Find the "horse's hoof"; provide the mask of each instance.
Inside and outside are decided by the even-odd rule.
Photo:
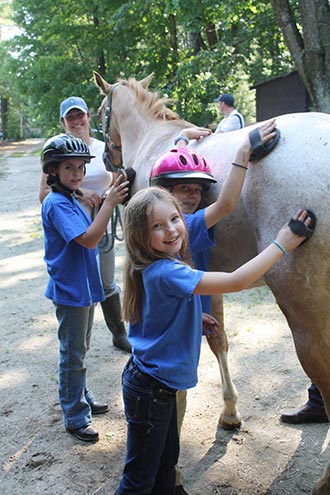
[[[221,414],[218,424],[218,428],[222,428],[225,430],[232,430],[239,429],[241,425],[241,418],[239,414],[235,415],[237,416],[222,416]]]

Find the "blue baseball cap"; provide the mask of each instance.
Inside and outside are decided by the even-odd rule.
[[[68,113],[73,109],[78,109],[82,111],[87,114],[89,111],[88,107],[86,103],[83,98],[74,96],[72,96],[68,98],[64,100],[63,100],[60,106],[60,118],[65,118]]]
[[[233,95],[226,93],[225,93],[214,99],[214,102],[218,102],[222,101],[223,102],[227,105],[229,106],[233,106],[234,104],[234,99]]]

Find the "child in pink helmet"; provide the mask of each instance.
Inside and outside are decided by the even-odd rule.
[[[210,256],[209,249],[214,246],[214,237],[213,226],[235,210],[248,168],[248,164],[252,149],[248,135],[245,136],[240,144],[233,160],[231,169],[223,184],[219,195],[215,202],[201,210],[201,205],[204,191],[217,181],[213,176],[210,168],[204,158],[197,152],[186,147],[192,139],[198,140],[206,137],[212,132],[208,129],[197,127],[183,129],[174,142],[178,147],[164,153],[159,157],[152,168],[150,175],[150,185],[163,187],[169,190],[175,197],[179,203],[184,214],[187,225],[191,254],[196,268],[207,270]],[[262,143],[266,143],[275,137],[275,119],[271,119],[260,126],[259,130]],[[203,309],[205,313],[210,313],[210,297],[206,295],[203,299]],[[215,324],[214,320],[209,324]]]
[[[212,133],[206,128],[193,127],[182,130],[180,136],[174,139],[174,144],[179,146],[162,154],[157,160],[152,168],[150,175],[150,185],[163,187],[170,191],[180,205],[186,222],[191,256],[196,268],[207,272],[209,266],[210,248],[214,246],[214,225],[232,212],[236,207],[248,169],[248,164],[252,149],[248,135],[244,137],[238,148],[232,163],[231,169],[223,184],[220,193],[215,202],[204,208],[201,208],[203,193],[217,181],[213,176],[210,168],[203,156],[192,149],[187,148],[190,140],[194,139],[198,140],[206,137]],[[201,296],[203,315],[203,333],[207,336],[220,331],[219,323],[211,314],[211,298],[208,294]],[[260,126],[259,131],[263,145],[275,137],[275,118]],[[186,390],[178,390],[177,395],[177,409],[179,433],[181,428],[186,408]],[[188,495],[182,485],[180,469],[176,466],[176,495]]]

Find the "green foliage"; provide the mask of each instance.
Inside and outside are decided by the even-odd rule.
[[[58,112],[61,100],[73,94],[83,96],[95,116],[101,99],[92,79],[92,71],[97,70],[110,82],[114,82],[117,78],[135,76],[138,80],[154,71],[153,89],[175,100],[173,107],[183,118],[199,125],[215,126],[220,118],[213,100],[220,92],[227,91],[235,95],[238,109],[245,115],[248,124],[255,119],[254,91],[249,90],[250,86],[267,78],[287,71],[292,65],[280,31],[276,25],[270,2],[263,0],[246,0],[239,2],[233,0],[192,2],[187,0],[60,0],[55,3],[50,0],[12,0],[13,19],[21,30],[21,34],[5,44],[0,42],[0,92],[8,95],[10,103],[9,135],[16,138],[23,128],[24,137],[40,132],[45,137],[61,131]]]

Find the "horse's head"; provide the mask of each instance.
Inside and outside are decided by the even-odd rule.
[[[117,87],[123,85],[128,85],[128,81],[124,80],[119,80],[117,83],[113,84],[108,83],[98,72],[93,71],[93,75],[95,84],[99,89],[101,94],[105,95],[98,112],[101,119],[105,144],[105,149],[104,160],[107,169],[112,170],[122,167],[121,140],[121,134],[117,116],[113,102],[113,96]],[[142,88],[147,90],[153,75],[152,73],[150,75],[138,82]]]

